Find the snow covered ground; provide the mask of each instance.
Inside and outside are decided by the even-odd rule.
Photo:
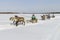
[[[51,20],[46,20],[42,21],[44,20],[39,20],[38,23],[33,24],[31,23],[26,23],[24,27],[24,25],[19,25],[17,28],[15,25],[11,25],[11,20],[10,22],[9,18],[15,15],[21,16],[25,17],[25,21],[26,20],[30,19],[31,15],[32,14],[24,14],[26,15],[22,14],[0,14],[0,40],[60,40],[60,14],[56,14],[55,16],[57,17],[53,18],[49,19]],[[39,17],[42,16],[37,14],[36,16],[38,19],[42,19]]]

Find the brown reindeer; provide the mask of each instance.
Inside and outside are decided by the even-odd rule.
[[[24,17],[20,17],[14,16],[16,17],[10,17],[10,20],[14,22],[13,23],[17,24],[15,25],[18,26],[18,23],[24,24],[25,25]]]

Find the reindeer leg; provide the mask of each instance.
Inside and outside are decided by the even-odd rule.
[[[15,21],[12,22],[15,23]]]
[[[18,21],[16,21],[16,26],[18,26]]]
[[[25,21],[23,22],[24,24],[25,26]]]

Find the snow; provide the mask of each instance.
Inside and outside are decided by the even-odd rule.
[[[11,20],[10,22],[9,18],[15,15],[21,16],[25,17],[25,20],[29,20],[32,14],[1,14],[0,17],[0,40],[60,40],[60,18],[59,14],[54,15],[57,17],[53,18],[49,19],[51,20],[38,20],[38,23],[33,23],[35,24],[31,23],[26,23],[24,27],[24,25],[20,25],[16,27],[15,25],[11,25]],[[38,19],[42,19],[40,17],[41,15],[36,14],[36,16]]]

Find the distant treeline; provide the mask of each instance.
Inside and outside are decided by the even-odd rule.
[[[0,14],[60,14],[60,12],[50,12],[38,13],[25,13],[13,12],[0,12]]]

